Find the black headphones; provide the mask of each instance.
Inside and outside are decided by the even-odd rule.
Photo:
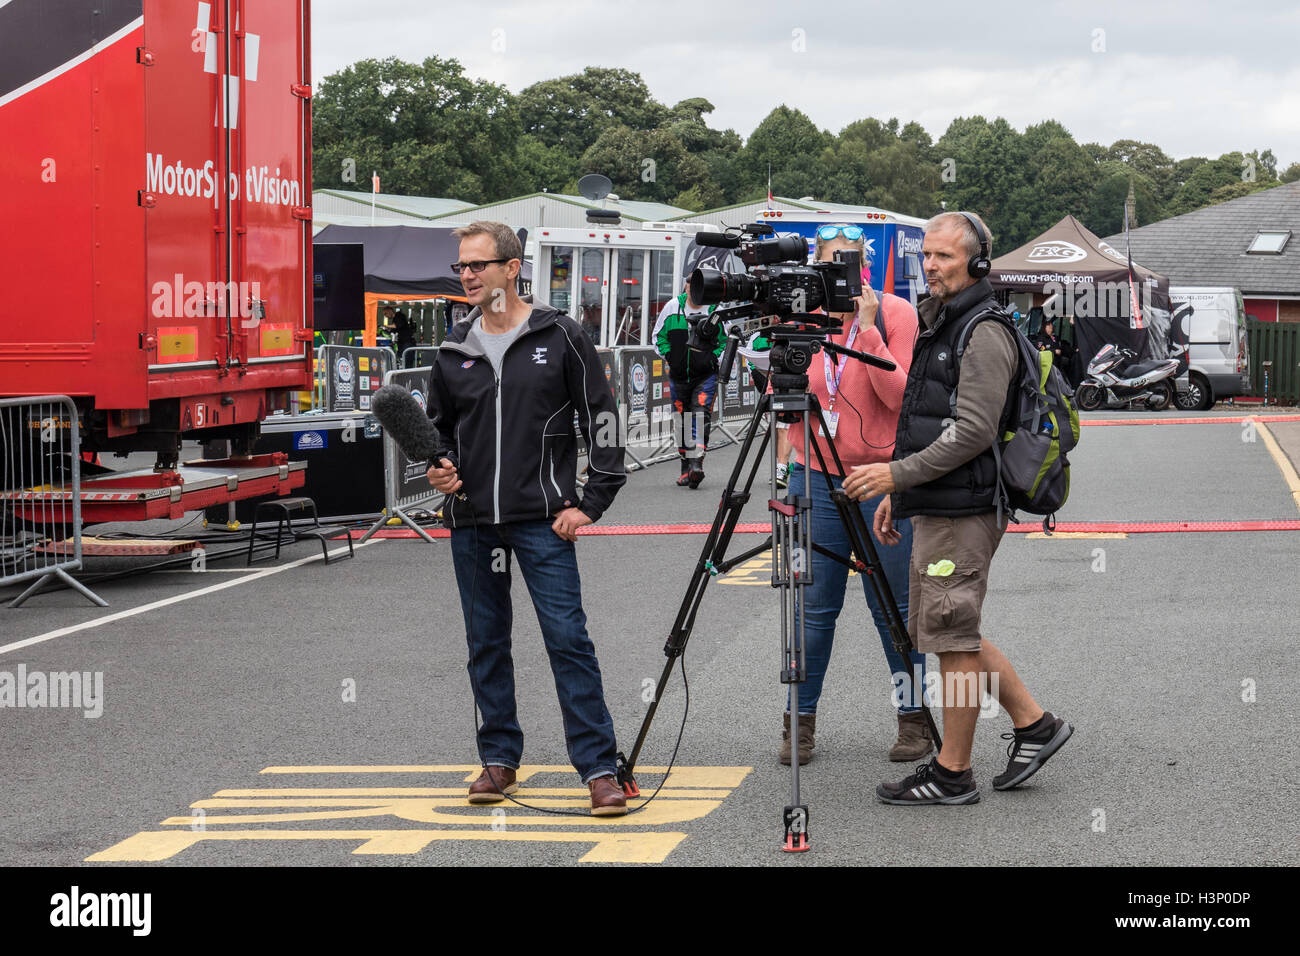
[[[977,218],[966,212],[960,212],[959,215],[963,216],[970,224],[974,230],[979,243],[979,250],[977,254],[970,257],[967,265],[968,273],[972,278],[981,279],[988,275],[991,270],[991,262],[989,258],[990,248],[987,234]]]

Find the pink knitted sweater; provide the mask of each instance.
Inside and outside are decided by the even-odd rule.
[[[860,327],[852,348],[893,360],[898,365],[894,371],[885,371],[855,360],[822,352],[815,356],[809,371],[810,391],[818,397],[828,420],[832,411],[839,413],[834,441],[846,470],[866,463],[890,461],[893,454],[898,418],[918,331],[918,318],[915,310],[906,299],[887,293],[881,296],[881,308],[888,341],[886,346],[874,323]],[[796,452],[796,460],[804,465],[804,430],[802,422],[790,425],[788,433]],[[829,399],[825,370],[828,366],[834,377],[836,359],[844,366],[834,402]],[[831,341],[844,345],[852,323],[850,319]],[[823,442],[821,446],[828,468],[834,470],[833,460]],[[816,454],[809,448],[813,469],[818,467]],[[816,428],[811,439],[817,444]]]

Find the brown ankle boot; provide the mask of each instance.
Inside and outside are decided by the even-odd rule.
[[[810,762],[815,744],[814,738],[816,718],[816,714],[799,714],[799,739],[798,744],[799,762],[801,766]],[[790,738],[790,716],[787,712],[783,717],[783,732],[780,756],[780,762],[784,765],[790,765],[792,749]]]
[[[915,761],[930,753],[934,749],[931,734],[922,712],[898,714],[898,738],[887,756],[891,761],[900,762]]]

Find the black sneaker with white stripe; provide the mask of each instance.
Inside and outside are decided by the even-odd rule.
[[[1009,764],[1005,772],[993,778],[993,788],[1000,791],[1014,788],[1032,776],[1072,735],[1073,727],[1062,719],[1046,711],[1043,719],[1036,723],[1041,726],[1036,732],[1028,733],[1019,730],[1001,735],[1003,739],[1011,740],[1008,749]]]
[[[875,793],[883,803],[898,805],[922,805],[941,804],[956,805],[977,803],[980,798],[972,771],[968,769],[955,777],[939,773],[933,760],[920,765],[916,771],[897,783],[881,783]]]

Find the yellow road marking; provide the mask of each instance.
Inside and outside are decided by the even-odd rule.
[[[484,813],[485,805],[470,805],[465,797],[373,800],[339,798],[252,800],[206,799],[191,804],[195,809],[222,808],[254,808],[272,810],[282,807],[332,807],[336,809],[303,812],[264,812],[244,814],[170,817],[161,824],[183,826],[233,824],[247,825],[251,822],[281,823],[391,816],[411,822],[462,826],[469,824],[508,826],[513,825],[653,826],[669,823],[681,823],[702,818],[719,806],[722,800],[696,799],[664,801],[663,794],[643,810],[630,816],[595,818],[584,812],[570,816],[524,815],[525,811],[506,800],[494,805],[505,814]],[[580,797],[560,799],[542,798],[527,801],[540,808],[562,810],[590,808],[590,796],[584,792]],[[454,808],[464,811],[460,813],[439,812],[439,808]]]
[[[1050,536],[1041,531],[1023,534],[1026,539],[1043,539],[1052,538],[1075,539],[1125,539],[1129,537],[1129,533],[1119,532],[1053,532]]]
[[[206,841],[247,841],[338,840],[359,842],[351,852],[358,855],[415,854],[437,842],[467,839],[551,843],[593,843],[578,862],[661,863],[688,835],[651,828],[705,819],[752,771],[751,767],[676,767],[668,774],[657,798],[643,809],[622,817],[590,817],[590,797],[586,787],[548,785],[538,777],[549,773],[575,780],[573,768],[567,765],[526,765],[516,772],[522,787],[514,797],[540,810],[564,811],[560,814],[539,813],[506,800],[490,805],[469,805],[465,784],[477,778],[482,768],[474,764],[447,765],[269,766],[262,774],[442,774],[442,787],[345,786],[224,789],[191,804],[192,813],[165,818],[158,826],[177,829],[142,831],[88,858],[86,862],[157,862]],[[332,822],[346,827],[380,818],[417,824],[417,829],[294,829],[292,825]],[[647,800],[668,768],[648,765],[637,770],[643,797],[629,801],[634,810]]]
[[[320,840],[363,841],[351,852],[355,855],[417,854],[436,841],[487,840],[505,842],[589,842],[595,844],[578,862],[623,863],[661,863],[688,835],[677,832],[540,832],[516,833],[485,830],[294,830],[281,831],[243,830],[207,832],[184,831],[142,832],[87,858],[85,862],[156,862],[168,859],[201,842],[253,840],[301,841]]]
[[[1257,419],[1253,419],[1256,432],[1260,435],[1271,456],[1279,469],[1296,505],[1300,510],[1300,478],[1290,460],[1282,450],[1275,438],[1263,422]]]
[[[213,798],[300,797],[342,797],[363,800],[390,797],[466,797],[466,787],[406,788],[363,787],[359,788],[291,788],[259,789],[230,789],[218,791]],[[584,788],[522,788],[513,795],[521,801],[537,797],[587,797],[588,791]],[[687,789],[666,787],[658,793],[660,798],[708,798],[723,799],[731,793],[730,789]],[[654,790],[657,784],[642,788],[646,796]]]

